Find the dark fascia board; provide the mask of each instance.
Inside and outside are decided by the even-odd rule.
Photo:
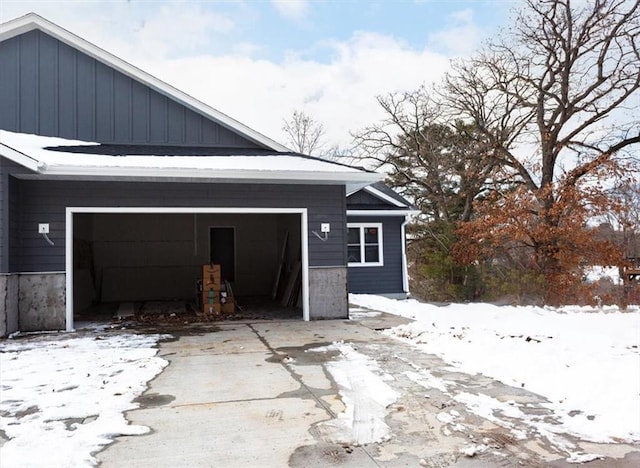
[[[192,110],[265,148],[280,152],[291,152],[288,148],[185,93],[134,66],[114,55],[76,35],[34,13],[28,14],[9,21],[0,25],[0,42],[7,40],[33,30],[39,30],[49,35],[116,70],[170,98]]]

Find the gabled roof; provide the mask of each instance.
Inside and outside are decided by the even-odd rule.
[[[239,182],[297,184],[319,184],[346,185],[348,190],[357,190],[381,179],[382,175],[346,165],[300,154],[261,150],[247,150],[232,148],[202,148],[150,146],[104,145],[97,143],[18,133],[0,130],[0,155],[31,170],[32,174],[20,174],[21,178],[44,178],[128,180],[153,180]]]
[[[364,188],[364,190],[376,197],[382,200],[386,201],[395,206],[402,208],[407,208],[412,207],[412,204],[406,199],[392,189],[383,182],[377,182],[372,185]]]
[[[402,216],[419,214],[419,211],[406,199],[382,182],[377,182],[371,185],[357,189],[347,195],[347,214],[350,216]]]
[[[353,197],[360,191],[367,193],[374,198],[368,198],[372,200],[375,199],[386,205],[396,208],[412,208],[412,204],[406,199],[392,189],[383,182],[377,182],[369,186],[348,193],[347,197]]]
[[[147,73],[74,34],[34,13],[30,13],[26,15],[4,23],[0,24],[0,42],[33,30],[39,30],[82,52],[87,55],[141,83],[147,86],[222,126],[263,147],[278,152],[290,152],[288,148],[252,129],[219,111]]]

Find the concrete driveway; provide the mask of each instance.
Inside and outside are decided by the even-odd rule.
[[[448,395],[434,388],[426,389],[407,377],[408,372],[423,368],[457,382],[468,392],[485,393],[515,402],[545,418],[542,398],[523,390],[506,386],[487,378],[456,373],[435,356],[426,355],[377,331],[405,320],[384,314],[359,320],[304,322],[299,321],[226,323],[182,330],[161,344],[159,355],[171,363],[152,383],[140,400],[141,408],[126,414],[131,423],[144,425],[153,429],[149,435],[120,437],[97,456],[104,467],[288,467],[385,467],[416,466],[439,467],[573,466],[564,461],[566,455],[546,442],[539,434],[530,434],[523,440],[517,440],[502,426],[473,415]],[[327,363],[337,358],[333,352],[307,352],[312,349],[340,341],[351,344],[378,364],[387,384],[399,394],[398,399],[388,407],[385,421],[392,433],[389,440],[358,446],[335,442],[321,426],[327,421],[335,420],[346,408],[339,390],[327,368]],[[597,447],[566,438],[586,450],[594,450],[618,458],[591,462],[589,466],[633,466],[640,461],[637,448],[622,445]],[[440,416],[445,408],[448,414],[458,414],[456,422]],[[479,444],[489,448],[479,453],[469,449]]]

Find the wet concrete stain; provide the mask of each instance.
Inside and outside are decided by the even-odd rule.
[[[291,455],[288,462],[288,466],[294,468],[323,468],[327,466],[352,466],[371,465],[372,459],[370,455],[361,447],[352,447],[347,445],[324,443],[317,444],[298,447]]]
[[[298,365],[317,365],[332,359],[339,354],[338,351],[330,350],[319,352],[315,352],[310,350],[329,346],[333,343],[327,342],[317,342],[295,347],[282,347],[274,349],[275,354],[265,360],[268,362],[279,362],[292,363]]]
[[[77,429],[77,426],[87,424],[95,421],[98,417],[98,415],[92,415],[87,417],[79,418],[69,418],[61,420],[65,425],[66,429],[69,431],[73,431]]]
[[[307,386],[306,387],[300,386],[298,389],[287,392],[284,392],[278,395],[276,398],[294,398],[307,399],[311,398],[310,392],[317,397],[330,396],[334,396],[336,393],[335,389],[321,389],[313,387]]]
[[[133,402],[140,404],[142,408],[146,408],[163,406],[169,404],[175,400],[175,396],[171,395],[166,395],[155,393],[147,393],[136,398]]]

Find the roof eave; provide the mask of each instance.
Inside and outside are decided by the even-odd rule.
[[[70,176],[98,177],[114,179],[134,177],[160,179],[164,178],[175,180],[183,179],[217,181],[258,181],[280,183],[317,183],[326,184],[330,183],[354,185],[367,185],[379,180],[384,176],[381,174],[368,172],[352,173],[341,173],[309,171],[248,170],[242,169],[225,170],[215,169],[185,168],[114,167],[100,167],[51,165],[39,168],[38,173],[44,176]]]
[[[35,172],[39,172],[46,167],[45,163],[12,148],[0,143],[0,156],[5,157],[11,161]]]
[[[419,210],[411,209],[382,210],[351,210],[347,209],[347,216],[415,216],[421,213]]]

